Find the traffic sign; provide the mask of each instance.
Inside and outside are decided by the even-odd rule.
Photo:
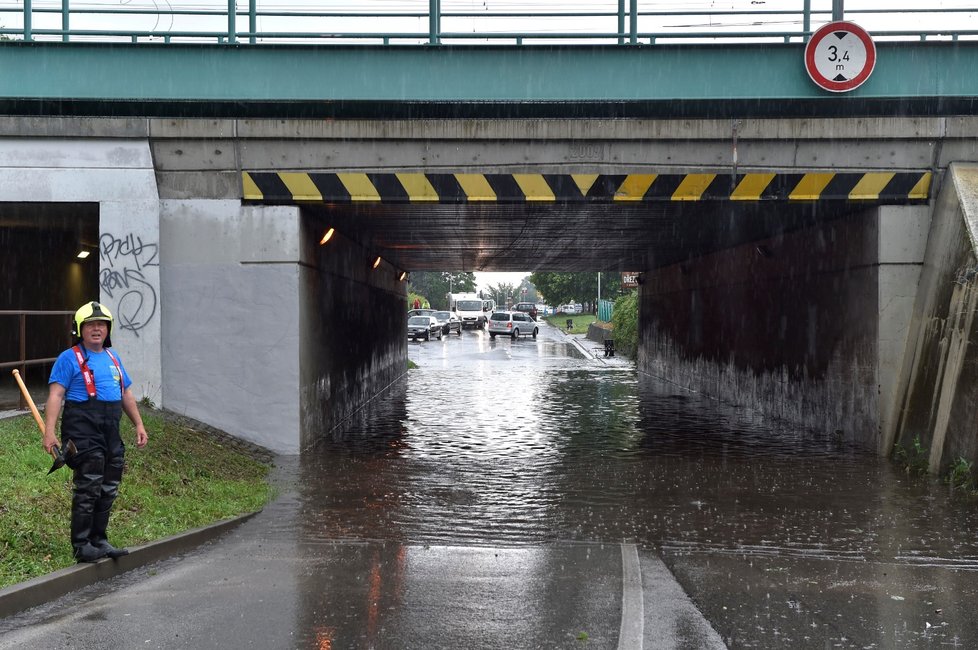
[[[864,29],[853,23],[845,21],[836,21],[824,25],[814,33],[805,48],[805,64],[807,72],[814,83],[823,89],[833,92],[846,92],[855,89],[867,80],[875,67],[876,59],[876,49],[871,37]]]

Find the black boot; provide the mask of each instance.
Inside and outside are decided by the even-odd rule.
[[[71,539],[74,557],[77,562],[94,562],[106,556],[106,553],[93,546],[89,540],[94,515],[84,513],[73,507],[71,519]]]
[[[129,550],[122,548],[116,548],[108,542],[106,532],[112,507],[117,496],[122,477],[124,466],[124,460],[121,454],[106,460],[98,499],[96,503],[91,532],[89,539],[91,545],[106,556],[114,559],[128,554]]]
[[[101,488],[104,459],[100,454],[90,454],[81,460],[74,469],[74,486],[71,515],[70,530],[74,558],[78,562],[94,562],[104,557],[106,553],[93,546],[89,541],[92,531],[94,517],[93,513]]]
[[[93,515],[93,521],[89,540],[91,545],[105,556],[113,559],[129,554],[128,549],[122,548],[116,548],[109,543],[106,536],[106,531],[111,511],[111,503],[110,509],[98,512]]]

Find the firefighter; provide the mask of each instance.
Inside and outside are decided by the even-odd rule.
[[[79,562],[94,562],[104,557],[116,558],[128,553],[127,549],[115,548],[108,542],[106,531],[111,511],[123,475],[125,446],[120,435],[121,413],[125,413],[135,427],[137,447],[144,447],[149,440],[130,387],[131,381],[118,354],[111,350],[112,313],[98,302],[90,302],[78,309],[74,315],[72,334],[77,338],[74,346],[60,353],[52,369],[45,414],[44,449],[48,454],[57,443],[56,426],[63,407],[61,427],[62,446],[72,441],[78,452],[66,461],[74,473],[70,533],[74,557]]]

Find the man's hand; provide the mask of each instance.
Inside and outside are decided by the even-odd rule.
[[[59,443],[55,435],[52,433],[45,432],[42,439],[42,443],[45,450],[48,454],[52,454],[52,448]]]
[[[146,430],[144,426],[140,425],[136,427],[136,444],[138,448],[145,447],[148,441],[148,435]]]

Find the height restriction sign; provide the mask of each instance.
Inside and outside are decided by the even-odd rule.
[[[876,49],[871,37],[864,29],[853,23],[844,21],[827,23],[814,33],[805,48],[805,64],[807,72],[815,84],[824,89],[833,92],[845,92],[855,89],[867,80],[874,68],[876,60]]]

